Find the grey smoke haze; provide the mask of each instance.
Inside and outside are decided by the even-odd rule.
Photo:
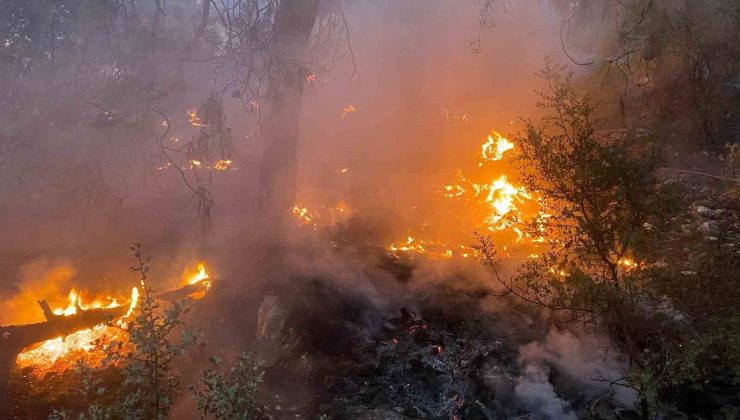
[[[581,330],[577,336],[574,332],[557,330],[553,328],[547,334],[543,341],[535,341],[521,347],[519,351],[519,362],[522,374],[516,381],[515,392],[530,409],[552,419],[565,418],[576,418],[564,397],[587,396],[591,397],[609,392],[610,388],[608,383],[596,381],[602,375],[603,379],[616,380],[623,377],[627,364],[626,356],[611,347],[610,340],[603,336]],[[637,396],[634,390],[618,386],[614,386],[615,401],[627,408],[635,404]],[[565,376],[559,395],[549,376],[553,369]]]
[[[386,241],[433,219],[438,187],[476,154],[482,139],[493,129],[504,133],[516,130],[518,116],[535,117],[537,79],[533,77],[545,55],[564,60],[557,35],[560,19],[548,2],[518,2],[496,9],[495,28],[479,29],[479,2],[450,0],[346,1],[357,74],[346,56],[336,64],[328,78],[319,79],[305,94],[299,144],[299,203],[332,203],[341,198],[361,220],[372,220],[378,238]],[[109,152],[101,177],[105,187],[72,177],[52,185],[35,185],[35,180],[2,178],[0,268],[5,275],[0,283],[0,302],[26,295],[23,302],[33,302],[37,294],[55,294],[63,300],[69,286],[87,287],[94,292],[126,291],[134,279],[128,271],[128,245],[140,241],[153,259],[152,277],[160,288],[170,287],[189,263],[206,258],[214,276],[227,281],[259,282],[264,270],[250,247],[254,215],[261,144],[258,129],[237,98],[226,98],[225,111],[236,142],[235,170],[215,174],[212,187],[215,202],[212,232],[202,241],[195,227],[192,198],[175,171],[156,171],[162,162],[128,148]],[[575,418],[565,394],[549,381],[553,368],[572,380],[568,391],[583,395],[605,392],[607,385],[591,381],[597,368],[608,378],[618,378],[625,363],[616,351],[602,352],[609,343],[603,338],[553,330],[539,340],[524,344],[520,350],[521,376],[516,379],[515,394],[529,408],[549,418]],[[321,278],[367,299],[387,316],[396,315],[406,293],[389,274],[370,264],[377,261],[348,251],[337,253],[326,238],[304,228],[286,245],[293,251],[284,268],[287,277]],[[498,288],[480,266],[450,263],[417,266],[408,289],[422,294],[444,283]],[[190,90],[167,97],[165,107],[179,118],[180,135],[188,135],[185,111],[202,103],[208,96],[211,80],[195,69],[186,75]],[[89,206],[84,213],[62,212],[60,199],[92,185],[102,188],[106,198]],[[145,141],[145,133],[102,132],[82,127],[60,129],[59,135],[89,137],[91,143],[107,144],[114,135]],[[617,400],[630,406],[635,396],[617,388]],[[380,328],[382,321],[368,318],[369,331]],[[506,304],[492,304],[493,310],[510,310]],[[342,116],[344,108],[351,105],[356,111]],[[77,159],[82,152],[71,151],[68,158]]]
[[[559,55],[559,44],[553,37],[559,21],[547,2],[524,2],[496,9],[495,27],[480,31],[478,20],[479,2],[437,1],[362,1],[346,3],[358,73],[350,85],[351,64],[346,57],[336,64],[329,78],[320,80],[305,94],[299,148],[299,200],[332,201],[340,193],[348,199],[350,207],[364,215],[382,217],[394,234],[423,219],[438,198],[436,190],[462,163],[468,162],[489,130],[510,131],[510,122],[534,109],[534,75],[544,55]],[[149,134],[76,126],[55,128],[44,134],[50,142],[57,138],[82,138],[92,146],[59,151],[60,158],[84,163],[85,154],[101,153],[100,176],[43,180],[43,167],[24,172],[24,178],[12,179],[17,173],[4,171],[0,267],[9,275],[0,287],[0,296],[7,297],[16,292],[19,268],[37,258],[70,258],[78,274],[74,281],[79,283],[108,276],[108,285],[127,283],[115,267],[126,257],[129,243],[142,242],[155,259],[155,271],[171,276],[187,261],[250,241],[255,195],[260,146],[259,132],[237,98],[227,98],[224,105],[236,144],[235,171],[215,174],[212,186],[215,203],[212,234],[202,244],[195,228],[193,199],[175,171],[156,171],[161,164],[152,145],[146,146]],[[179,135],[190,136],[184,111],[205,101],[211,86],[210,74],[196,70],[186,73],[188,92],[173,91],[163,102]],[[65,211],[66,201],[79,206],[86,193],[96,199],[79,211]],[[117,145],[112,138],[144,145],[144,150]],[[458,125],[451,116],[469,114],[469,123]],[[480,53],[473,54],[470,43],[480,36]],[[353,105],[357,111],[340,119],[343,107]],[[343,168],[349,168],[344,177],[337,173]]]

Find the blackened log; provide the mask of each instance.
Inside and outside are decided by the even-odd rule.
[[[210,279],[193,284],[189,284],[179,289],[168,291],[156,297],[160,299],[171,302],[190,298],[194,298],[199,295],[202,297],[208,290],[211,281]]]

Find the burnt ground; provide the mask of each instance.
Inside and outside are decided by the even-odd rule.
[[[483,303],[497,298],[484,288],[442,286],[412,294],[406,298],[412,309],[401,308],[396,314],[385,317],[365,299],[318,280],[308,281],[300,294],[303,304],[288,303],[283,307],[278,295],[272,295],[263,302],[260,319],[262,334],[280,345],[271,346],[270,355],[282,354],[267,367],[265,395],[281,395],[275,418],[318,418],[345,419],[468,419],[541,418],[517,397],[515,389],[520,372],[519,347],[525,343],[543,337],[547,326],[515,311],[491,311]],[[606,418],[637,418],[637,412],[616,408],[605,393],[585,399],[574,393],[569,379],[553,368],[550,380],[569,404],[568,411],[579,417]],[[282,327],[280,332],[270,329],[270,321],[262,322],[272,316],[282,319],[272,324]],[[256,348],[259,355],[260,342],[266,340],[258,338]]]

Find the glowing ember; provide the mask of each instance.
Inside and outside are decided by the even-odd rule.
[[[452,198],[459,197],[463,196],[466,192],[466,191],[462,186],[455,184],[449,184],[444,186],[444,196],[448,198]]]
[[[35,366],[39,367],[50,368],[58,359],[77,352],[91,352],[95,347],[95,342],[100,337],[105,335],[109,327],[103,325],[99,325],[90,329],[79,331],[63,337],[58,337],[54,339],[45,341],[37,347],[19,354],[16,360],[17,364],[21,367]]]
[[[460,245],[456,247],[452,247],[440,242],[424,241],[416,239],[410,235],[402,242],[391,244],[385,248],[388,252],[397,257],[404,255],[415,254],[422,255],[430,259],[442,260],[456,257],[463,258],[468,258],[474,254],[474,250],[469,247]]]
[[[300,224],[313,226],[316,227],[316,222],[317,216],[310,211],[307,207],[303,207],[295,206],[292,210],[293,215],[296,217]]]
[[[349,105],[345,107],[344,106],[341,116],[341,118],[345,118],[348,114],[356,112],[356,110],[354,106],[353,105]]]
[[[204,168],[209,170],[224,171],[234,169],[230,166],[232,166],[233,161],[224,159],[216,161],[213,165],[209,165],[209,164],[200,160],[193,159],[189,161],[189,165],[183,168],[184,169]],[[169,164],[159,168],[160,170],[165,169],[170,166]]]
[[[217,170],[228,170],[233,162],[230,160],[220,160],[216,162],[213,164],[212,169]]]
[[[449,109],[445,107],[443,109],[446,118],[450,118],[458,125],[463,125],[469,122],[471,118],[470,114],[466,113],[462,114],[452,114],[450,110]]]
[[[191,125],[195,127],[205,127],[207,126],[198,115],[195,109],[188,109],[187,112],[188,119]]]

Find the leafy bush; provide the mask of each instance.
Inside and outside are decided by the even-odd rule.
[[[658,182],[654,174],[657,162],[649,149],[634,147],[629,138],[608,141],[595,130],[589,98],[577,95],[565,68],[546,61],[540,76],[548,83],[549,91],[542,94],[539,106],[550,112],[539,126],[527,120],[525,128],[515,139],[521,150],[520,159],[524,185],[541,195],[543,211],[528,227],[532,235],[542,236],[550,251],[524,264],[512,280],[503,280],[496,267],[497,259],[493,242],[481,237],[480,250],[502,284],[524,303],[551,311],[555,322],[591,324],[608,332],[614,341],[629,357],[629,371],[621,378],[601,378],[611,384],[634,388],[641,396],[644,416],[660,403],[676,402],[675,388],[696,388],[709,381],[719,372],[739,368],[738,328],[740,317],[735,309],[737,304],[738,256],[732,249],[687,257],[664,249],[669,243],[678,241],[684,246],[701,247],[701,241],[693,245],[668,230],[670,220],[676,213],[679,194],[671,184]]]
[[[222,360],[216,357],[211,357],[210,361],[216,368],[202,371],[202,377],[197,385],[190,386],[191,391],[203,416],[210,414],[219,419],[233,419],[254,420],[270,418],[266,406],[260,403],[257,396],[264,374],[261,363],[248,354],[241,354],[232,366],[227,374],[219,370]]]

